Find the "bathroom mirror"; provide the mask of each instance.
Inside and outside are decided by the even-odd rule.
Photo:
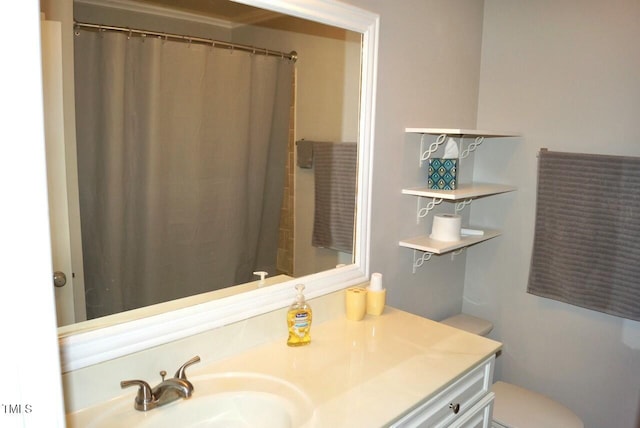
[[[135,316],[125,313],[115,324],[109,319],[97,319],[88,329],[66,328],[60,330],[60,342],[62,357],[63,371],[73,370],[144,349],[284,307],[289,305],[294,294],[293,285],[302,281],[306,286],[306,293],[309,298],[317,297],[366,280],[368,274],[371,154],[372,144],[378,21],[377,15],[337,2],[325,0],[246,0],[236,2],[356,32],[362,34],[361,73],[359,96],[359,113],[357,129],[358,151],[356,218],[353,263],[261,288],[238,286],[237,290],[231,290],[215,295],[201,295],[169,302],[138,310]]]
[[[70,221],[71,234],[82,237],[82,245],[71,247],[74,275],[64,289],[56,289],[59,326],[105,317],[117,323],[116,314],[183,298],[256,282],[265,286],[352,263],[358,109],[362,34],[229,1],[127,0],[98,2],[74,0],[74,71],[76,148],[68,148],[77,154],[77,180],[67,180],[78,188],[80,221]],[[305,164],[295,165],[296,148],[310,154],[313,148],[343,155],[318,165],[327,156],[298,156]],[[324,169],[349,166],[337,183],[322,179]],[[285,57],[294,49],[297,53],[297,63]],[[61,296],[73,288],[73,303]],[[311,141],[332,141],[332,145],[317,145]],[[267,272],[264,282],[254,272]],[[252,46],[255,51],[242,51],[241,46]],[[91,321],[75,328],[89,328]],[[215,48],[210,40],[222,41]]]

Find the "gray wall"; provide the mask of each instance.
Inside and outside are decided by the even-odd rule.
[[[386,0],[349,0],[349,3],[380,14],[379,55],[372,203],[371,270],[381,272],[384,276],[383,282],[388,291],[387,303],[411,312],[434,319],[441,319],[461,310],[465,260],[465,253],[452,260],[450,255],[434,257],[412,275],[412,251],[398,246],[400,239],[430,232],[430,221],[416,225],[416,198],[401,194],[401,188],[425,184],[426,174],[418,168],[419,137],[404,133],[405,127],[475,127],[480,63],[483,3],[475,0],[404,0],[400,3]],[[442,204],[436,211],[453,211],[452,204]]]
[[[461,309],[488,318],[497,326],[491,336],[506,343],[498,362],[496,376],[545,393],[574,409],[589,427],[640,427],[639,401],[640,369],[640,324],[526,294],[533,233],[537,150],[541,147],[557,150],[633,155],[640,155],[638,118],[640,114],[640,25],[640,3],[634,0],[618,0],[606,3],[594,0],[532,1],[402,1],[348,0],[353,4],[380,14],[381,18],[373,200],[371,270],[384,273],[389,304],[438,320]],[[405,126],[477,127],[483,129],[512,130],[522,133],[524,138],[486,142],[475,154],[474,179],[516,184],[519,189],[515,193],[476,200],[471,207],[471,222],[503,229],[503,236],[472,248],[454,261],[447,257],[433,259],[412,276],[410,251],[398,248],[397,239],[423,232],[426,225],[414,226],[415,200],[399,193],[402,187],[417,184],[421,177],[416,173],[418,141],[402,133]]]
[[[640,427],[639,401],[640,377],[640,323],[611,316],[526,294],[534,227],[537,151],[544,146],[550,150],[640,156],[640,43],[640,3],[636,0],[565,0],[559,1],[485,0],[478,124],[482,128],[505,128],[520,131],[524,138],[488,145],[477,152],[475,171],[477,179],[494,179],[514,183],[520,189],[511,195],[472,205],[471,216],[478,221],[493,221],[503,227],[504,236],[483,246],[483,250],[468,255],[463,309],[490,319],[497,326],[491,336],[505,342],[504,351],[498,359],[497,377],[543,392],[563,402],[581,416],[588,428],[623,428]],[[598,248],[593,248],[593,258],[598,257]]]

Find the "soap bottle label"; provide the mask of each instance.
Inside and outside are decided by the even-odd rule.
[[[304,311],[300,312],[295,313],[294,326],[295,332],[299,337],[303,337],[305,333],[304,329],[308,326],[308,314]]]
[[[292,346],[300,346],[309,344],[311,340],[310,335],[311,313],[307,310],[291,310],[288,315],[289,333],[289,337],[287,341],[287,345]]]

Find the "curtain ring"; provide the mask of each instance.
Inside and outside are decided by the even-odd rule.
[[[129,28],[128,36],[127,39],[130,40],[132,36],[132,30],[133,29]]]

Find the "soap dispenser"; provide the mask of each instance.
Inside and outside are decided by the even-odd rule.
[[[300,284],[296,285],[297,294],[296,299],[290,307],[287,313],[287,322],[289,334],[286,345],[294,347],[306,345],[311,342],[310,331],[312,320],[312,310],[305,300],[303,293],[304,285]]]

